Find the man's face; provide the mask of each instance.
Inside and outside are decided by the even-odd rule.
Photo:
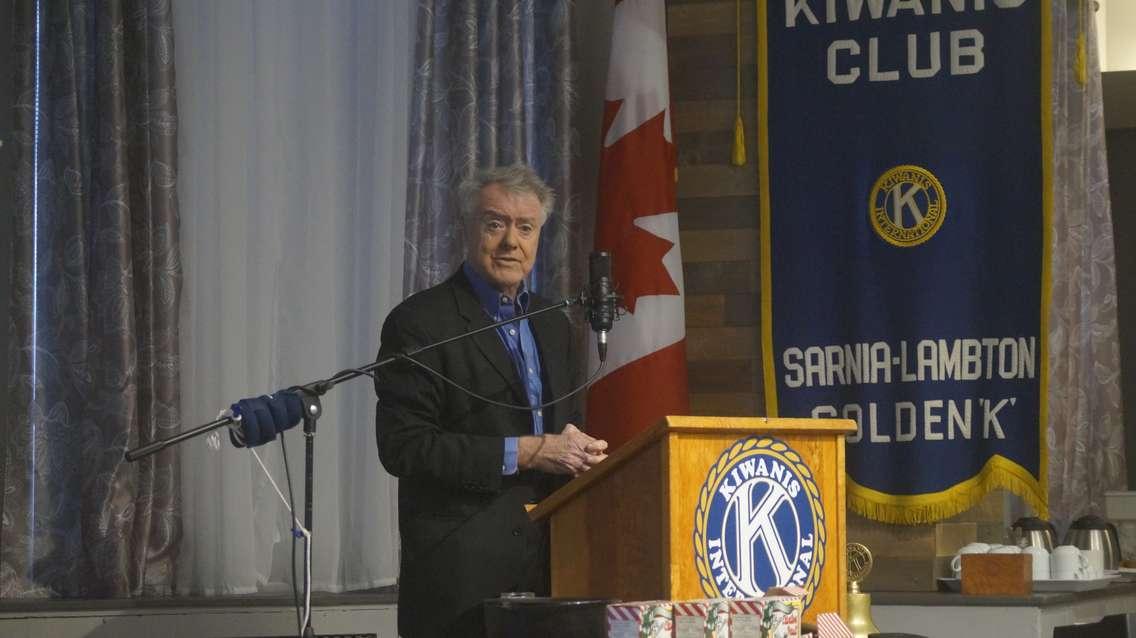
[[[512,194],[494,182],[481,189],[479,206],[468,226],[469,263],[496,289],[512,298],[516,296],[521,283],[533,267],[537,251],[542,220],[541,204],[535,194],[527,193]]]

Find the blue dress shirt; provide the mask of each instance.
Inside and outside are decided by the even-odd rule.
[[[498,327],[496,331],[507,351],[525,388],[527,401],[530,406],[539,406],[542,401],[543,391],[540,360],[534,337],[528,319],[523,319],[519,322],[506,324]],[[528,311],[529,295],[522,282],[516,298],[512,299],[493,288],[469,263],[465,262],[462,269],[470,282],[484,312],[494,322],[508,319]],[[504,459],[501,473],[508,476],[518,471],[518,437],[506,437],[504,444]],[[533,435],[543,434],[543,412],[540,408],[532,410]]]

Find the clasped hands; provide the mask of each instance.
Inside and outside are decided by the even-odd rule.
[[[551,474],[569,474],[575,476],[586,471],[607,458],[606,450],[608,446],[606,441],[594,438],[581,431],[574,424],[567,424],[561,434],[546,434],[538,436],[523,436],[518,439],[518,467],[523,470],[532,469]]]

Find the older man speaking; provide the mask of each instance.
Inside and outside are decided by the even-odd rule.
[[[562,312],[547,312],[417,355],[416,359],[466,389],[497,402],[523,406],[520,410],[484,401],[407,361],[380,369],[376,377],[378,450],[385,469],[399,478],[399,519],[402,544],[398,617],[399,633],[405,638],[436,636],[479,636],[483,634],[482,600],[510,591],[549,592],[547,527],[529,520],[524,505],[539,501],[558,484],[557,476],[580,474],[604,459],[607,442],[589,437],[570,422],[576,417],[565,404],[541,405],[568,392],[575,375],[575,353],[567,318]],[[550,305],[524,287],[537,255],[540,232],[553,206],[554,194],[528,166],[516,165],[482,171],[459,187],[468,249],[464,264],[448,281],[409,297],[391,312],[382,329],[380,358],[404,352]]]

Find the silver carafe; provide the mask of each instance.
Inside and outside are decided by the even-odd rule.
[[[1014,543],[1022,547],[1041,547],[1051,552],[1055,546],[1056,534],[1054,526],[1048,521],[1035,517],[1024,517],[1017,520],[1010,529],[1011,537]]]
[[[1070,527],[1064,539],[1064,544],[1073,545],[1081,549],[1101,550],[1103,556],[1104,570],[1115,570],[1119,568],[1121,558],[1117,531],[1114,525],[1099,516],[1093,515],[1087,515],[1076,520]]]

